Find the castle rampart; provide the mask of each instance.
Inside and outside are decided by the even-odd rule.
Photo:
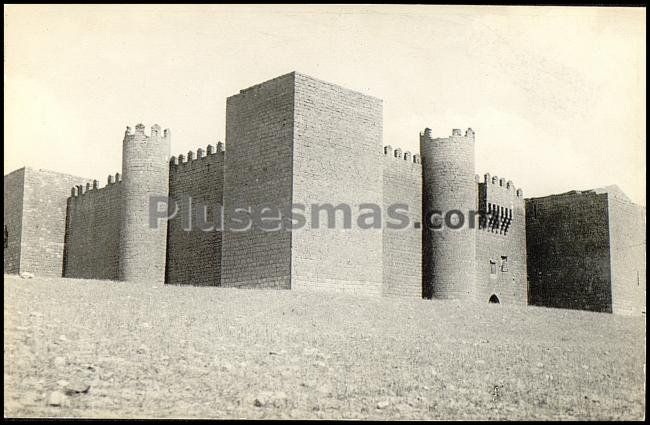
[[[97,180],[93,180],[93,184],[79,185],[73,187],[71,196],[67,199],[67,209],[65,247],[63,263],[63,277],[118,280],[119,238],[121,222],[120,206],[122,198],[122,182],[118,173],[108,176],[106,186],[100,188]]]
[[[401,296],[417,298],[422,298],[422,256],[417,254],[422,253],[422,167],[419,160],[419,155],[393,148],[389,145],[384,147],[383,168],[383,237],[382,241],[383,257],[383,288],[382,293],[387,296]],[[386,226],[388,208],[398,204],[405,204],[408,208],[408,212],[400,211],[409,217],[408,229],[393,229]]]
[[[171,284],[186,284],[216,286],[221,285],[222,230],[209,230],[209,226],[221,225],[220,212],[216,209],[223,204],[224,150],[223,143],[219,142],[216,149],[213,145],[208,145],[206,149],[198,148],[195,155],[180,155],[170,159],[169,186],[169,198],[177,208],[175,216],[168,221],[166,270],[165,282]]]
[[[615,187],[529,199],[506,177],[486,174],[481,178],[475,174],[474,131],[454,129],[448,138],[434,138],[429,128],[420,133],[420,153],[382,145],[382,100],[293,72],[243,90],[227,100],[226,138],[229,150],[220,142],[169,158],[170,132],[154,124],[147,135],[142,123],[124,133],[122,171],[108,177],[106,187],[98,181],[25,167],[4,177],[5,272],[160,283],[283,289],[341,291],[358,294],[407,297],[471,299],[484,303],[528,304],[638,315],[645,312],[645,209],[634,204]],[[282,212],[279,230],[262,229],[258,220],[251,227],[236,230],[228,227],[270,206]],[[168,203],[159,201],[170,199],[171,219],[150,223],[152,204],[165,216]],[[374,217],[378,208],[381,215],[379,225],[362,226],[361,214]],[[346,207],[352,213],[350,226],[343,226]]]
[[[525,305],[527,301],[527,275],[526,258],[525,207],[522,189],[516,189],[511,180],[486,173],[482,182],[478,183],[478,204],[480,215],[476,238],[476,300],[486,302],[492,298],[500,303]]]

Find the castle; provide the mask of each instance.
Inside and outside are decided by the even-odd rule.
[[[511,180],[491,174],[475,175],[475,132],[454,129],[448,137],[435,138],[427,128],[420,135],[420,154],[382,145],[382,100],[294,72],[240,91],[226,100],[226,150],[222,143],[170,158],[171,132],[153,124],[148,135],[141,124],[125,131],[121,173],[109,176],[104,188],[95,180],[25,167],[4,176],[5,273],[31,272],[40,275],[159,283],[308,290],[313,289],[372,295],[473,300],[478,302],[559,307],[635,315],[645,314],[645,209],[634,204],[615,187],[527,199]],[[287,211],[296,203],[304,204],[306,217],[313,213],[313,202],[335,205],[377,204],[385,210],[396,204],[408,205],[409,228],[315,228],[309,220],[299,230],[268,231],[254,227],[247,231],[187,231],[181,220],[185,208],[222,204],[227,218],[238,207],[260,208],[267,204]],[[150,197],[166,195],[181,207],[177,215],[162,226],[150,226]],[[427,226],[431,211],[478,213],[478,226]]]

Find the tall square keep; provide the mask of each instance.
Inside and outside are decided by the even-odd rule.
[[[360,229],[356,222],[361,204],[383,205],[382,166],[382,100],[294,72],[241,91],[227,100],[226,144],[228,148],[225,165],[224,186],[224,203],[227,223],[234,208],[259,209],[266,205],[302,214],[306,224],[298,229],[270,232],[257,228],[244,232],[225,231],[223,240],[222,285],[288,288],[295,289],[312,288],[359,293],[380,294],[382,286],[382,229]],[[328,207],[334,207],[335,222],[329,222]],[[351,213],[351,225],[346,225],[347,210]]]

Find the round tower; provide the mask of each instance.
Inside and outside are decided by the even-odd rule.
[[[428,127],[420,136],[420,148],[423,178],[423,265],[423,295],[427,298],[447,298],[460,299],[468,297],[474,288],[475,278],[476,229],[470,223],[477,208],[477,185],[474,172],[474,132],[469,128],[463,136],[460,130],[454,129],[451,136],[447,138],[433,138]]]
[[[165,272],[167,227],[167,222],[150,223],[150,203],[153,197],[168,196],[170,133],[167,128],[162,135],[157,124],[151,127],[150,136],[145,135],[145,125],[137,124],[134,133],[127,127],[123,143],[121,195],[121,220],[119,246],[119,279],[125,281],[145,281],[153,283],[164,283]],[[157,203],[158,211],[166,209],[165,203]]]

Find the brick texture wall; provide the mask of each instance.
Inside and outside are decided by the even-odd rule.
[[[606,193],[574,192],[526,200],[526,223],[527,257],[529,288],[529,304],[542,306],[608,312],[612,312],[609,221],[608,199]]]
[[[437,212],[443,215],[453,210],[459,210],[465,218],[465,224],[458,229],[452,229],[444,225],[436,231],[425,227],[423,242],[423,271],[426,297],[465,299],[473,292],[475,283],[476,231],[466,226],[470,212],[477,209],[477,188],[474,171],[474,132],[469,128],[464,135],[456,128],[448,138],[433,138],[430,130],[426,129],[420,136],[420,150],[422,157],[423,181],[423,215],[425,219],[428,212]]]
[[[631,315],[640,315],[645,312],[646,278],[646,264],[645,260],[646,244],[645,234],[646,229],[645,216],[645,209],[633,203],[615,187],[608,192],[609,219],[610,251],[612,285],[612,309],[614,314]]]
[[[25,168],[25,183],[24,188],[20,270],[43,276],[62,276],[64,244],[66,221],[66,200],[70,195],[72,186],[89,181],[85,178],[39,169]]]
[[[382,101],[378,99],[300,74],[295,73],[294,141],[293,146],[293,202],[306,204],[307,225],[302,229],[294,230],[291,235],[292,256],[291,261],[292,289],[318,289],[353,293],[379,295],[383,286],[382,247],[382,229],[360,229],[356,222],[360,204],[369,203],[379,206],[383,205],[382,150]],[[313,227],[311,208],[312,203],[338,205],[342,203],[350,205],[352,214],[352,229],[343,229],[343,219],[339,220],[335,228]],[[324,212],[321,217],[326,220]]]
[[[525,204],[522,191],[517,191],[511,181],[486,174],[483,182],[478,184],[478,191],[479,197],[478,204],[480,210],[493,213],[491,217],[477,223],[476,278],[475,297],[480,302],[488,302],[494,294],[501,304],[527,305],[527,285],[525,211]]]
[[[287,210],[291,204],[292,195],[294,103],[294,74],[288,74],[241,91],[227,100],[226,115],[226,141],[227,151],[224,169],[224,204],[226,224],[231,221],[235,208],[254,208],[258,210],[267,205]],[[224,287],[263,287],[289,289],[291,285],[290,271],[291,251],[291,233],[286,231],[265,231],[257,227],[244,232],[225,231],[223,237],[221,281]]]
[[[222,231],[217,229],[208,231],[204,224],[211,225],[220,224],[220,214],[217,207],[223,205],[224,152],[222,143],[218,143],[217,149],[209,145],[206,150],[201,149],[172,159],[169,177],[169,197],[178,208],[176,216],[168,221],[166,283],[217,286],[221,285],[221,265]]]
[[[144,281],[154,283],[163,283],[165,276],[167,225],[159,222],[158,226],[152,226],[149,219],[149,207],[153,196],[168,196],[169,180],[169,170],[170,132],[166,129],[162,135],[159,125],[152,125],[150,135],[146,135],[144,125],[138,123],[133,134],[128,128],[123,141],[122,165],[121,222],[119,248],[119,279],[126,281]]]
[[[413,156],[410,152],[404,152],[399,148],[394,150],[391,146],[386,146],[384,150],[383,167],[383,211],[385,215],[390,205],[401,204],[408,205],[409,228],[403,229],[391,229],[384,225],[382,242],[383,250],[383,295],[388,296],[397,296],[419,298],[423,297],[422,278],[422,170],[418,155]]]
[[[117,176],[118,183],[111,179],[105,187],[87,190],[82,185],[77,189],[75,195],[67,199],[67,219],[63,273],[64,277],[118,280],[119,250],[119,237],[121,218],[120,209],[122,184]]]
[[[21,243],[23,212],[23,200],[25,176],[25,168],[21,168],[10,173],[4,176],[4,224],[7,228],[8,232],[7,246],[4,250],[3,254],[4,260],[4,273],[18,274],[20,270]]]

